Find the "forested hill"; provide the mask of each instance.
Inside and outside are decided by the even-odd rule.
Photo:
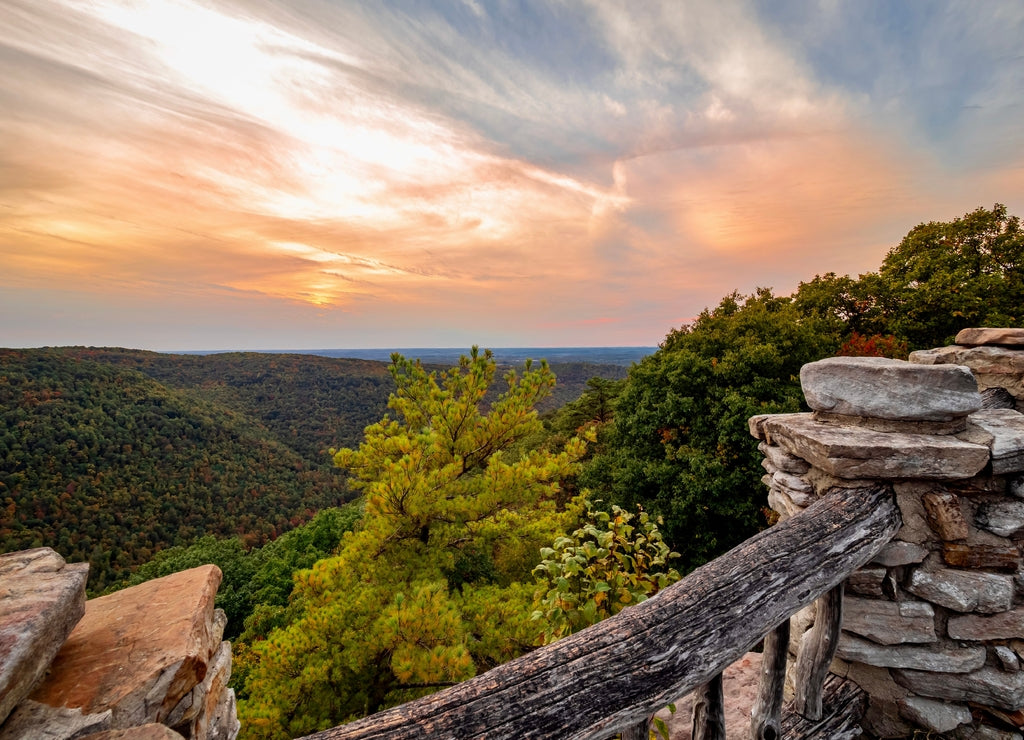
[[[365,427],[379,420],[386,410],[387,398],[394,388],[387,363],[370,360],[325,357],[320,355],[237,352],[206,355],[168,354],[132,349],[71,347],[51,350],[62,356],[133,368],[168,386],[236,411],[262,424],[271,435],[300,454],[312,465],[328,465],[328,448],[359,445]],[[629,368],[612,363],[564,362],[550,365],[558,381],[551,395],[538,404],[538,411],[550,411],[579,398],[589,378],[623,379]],[[492,402],[505,384],[497,382],[488,397]]]
[[[346,489],[342,477],[326,466],[315,467],[244,415],[164,385],[135,370],[90,361],[49,350],[1,351],[0,356],[0,552],[47,544],[71,560],[90,560],[90,589],[100,589],[166,546],[191,542],[204,534],[241,535],[254,544],[263,542],[309,518],[321,508],[342,502]]]
[[[125,349],[60,348],[0,351],[0,552],[47,544],[71,560],[91,561],[90,588],[98,591],[168,546],[189,544],[205,534],[240,535],[251,544],[261,543],[351,496],[327,453],[329,447],[358,446],[365,427],[382,417],[393,382],[385,363],[304,355],[237,353],[204,356],[167,354]],[[623,377],[625,367],[571,363],[552,366],[560,380],[547,408],[578,398],[590,376]]]
[[[172,388],[185,391],[193,397],[220,405],[259,423],[276,439],[304,457],[311,466],[329,466],[328,448],[359,444],[364,427],[382,417],[393,385],[386,363],[295,354],[229,353],[202,356],[159,353],[139,350],[77,347],[53,350],[67,357],[132,368]]]

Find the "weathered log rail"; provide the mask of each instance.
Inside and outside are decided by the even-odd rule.
[[[836,489],[797,515],[753,537],[656,596],[586,630],[535,651],[446,690],[354,722],[308,736],[311,740],[442,739],[560,738],[601,740],[621,731],[636,732],[656,710],[697,689],[710,722],[699,725],[698,734],[707,740],[725,737],[716,720],[715,703],[721,704],[721,672],[768,634],[775,633],[768,646],[775,644],[767,673],[778,683],[784,671],[788,627],[782,627],[794,613],[828,593],[826,614],[798,666],[798,702],[809,720],[822,720],[821,691],[838,635],[843,580],[875,555],[900,527],[900,516],[889,488]],[[762,687],[753,724],[759,740],[779,738],[786,725],[780,721],[781,689],[777,683]]]

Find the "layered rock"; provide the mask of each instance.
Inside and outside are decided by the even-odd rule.
[[[1015,409],[1021,411],[1024,406],[1024,355],[1019,346],[1006,346],[990,343],[977,346],[965,346],[955,345],[929,350],[911,352],[909,360],[913,363],[924,365],[961,365],[969,368],[977,381],[979,390],[983,392],[992,388],[1001,389],[1010,394],[1015,400]]]
[[[117,730],[108,730],[83,736],[80,740],[183,740],[182,736],[169,728],[165,725],[156,723],[151,723],[141,726]]]
[[[769,416],[761,424],[767,441],[804,460],[813,467],[832,476],[851,480],[874,479],[968,479],[980,473],[989,461],[989,446],[965,441],[951,435],[931,435],[915,433],[887,433],[859,427],[848,427],[817,420],[811,413]]]
[[[52,660],[85,611],[85,588],[89,565],[84,563],[68,565],[60,555],[47,547],[0,555],[0,674],[0,725],[5,720],[17,704],[28,695],[43,676]]]
[[[1024,329],[1020,328],[968,328],[960,331],[955,337],[954,344],[961,346],[973,346],[992,345],[1024,348]]]
[[[834,488],[884,484],[892,487],[904,526],[867,566],[847,581],[841,640],[832,670],[857,682],[871,697],[864,728],[877,737],[903,737],[920,730],[952,738],[1019,738],[1024,722],[1024,576],[1021,552],[1024,538],[1024,398],[1024,329],[964,331],[957,340],[965,345],[914,353],[911,363],[873,358],[835,358],[806,366],[800,375],[811,413],[760,416],[751,419],[751,433],[760,440],[769,504],[785,520]],[[809,620],[792,619],[791,652],[799,645]],[[979,389],[989,401],[984,409]]]
[[[230,643],[221,642],[226,621],[222,612],[214,609],[214,599],[222,574],[211,564],[151,581],[84,603],[84,615],[72,629],[52,661],[43,661],[43,672],[49,664],[49,673],[0,726],[0,740],[35,738],[42,740],[68,740],[105,731],[93,740],[168,740],[175,737],[191,740],[233,740],[239,729],[232,690],[227,688],[231,665]],[[38,568],[53,568],[64,562],[50,552],[43,555],[32,552],[8,559],[35,563]],[[0,590],[5,616],[9,597],[6,591]],[[81,584],[84,589],[84,571],[81,567]]]
[[[955,365],[923,365],[881,357],[834,357],[804,365],[800,372],[800,380],[808,406],[814,411],[866,419],[906,422],[949,422],[963,418],[981,408],[981,400],[976,383],[969,369]]]

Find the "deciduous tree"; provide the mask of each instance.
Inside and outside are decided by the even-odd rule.
[[[749,436],[747,420],[755,414],[799,411],[802,399],[798,377],[800,366],[836,350],[838,337],[823,318],[802,316],[787,298],[777,297],[764,288],[751,296],[729,295],[713,310],[705,310],[693,324],[671,332],[658,351],[633,367],[618,404],[608,451],[598,456],[580,477],[580,484],[609,495],[620,506],[631,508],[638,504],[665,519],[665,540],[681,555],[680,568],[690,570],[744,540],[764,524],[758,513],[764,504],[763,471],[755,440]]]

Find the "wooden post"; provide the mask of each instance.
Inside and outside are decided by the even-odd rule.
[[[822,694],[824,683],[837,648],[840,635],[842,615],[843,584],[841,583],[817,600],[817,610],[814,626],[802,639],[796,666],[794,708],[801,715],[812,720],[819,720],[822,716]]]
[[[652,715],[621,732],[621,740],[649,740],[650,726],[654,716]]]
[[[856,684],[831,673],[826,680],[824,688],[823,717],[818,720],[811,721],[792,711],[791,705],[784,710],[782,720],[782,737],[809,740],[854,740],[863,736],[860,724],[866,710],[868,701],[866,693]]]
[[[751,715],[751,733],[753,740],[779,740],[781,736],[781,712],[790,634],[790,621],[788,618],[765,637],[762,657],[761,674],[758,694]]]
[[[693,713],[692,740],[726,740],[725,727],[723,688],[723,677],[720,672],[708,682],[698,687],[693,693]]]

